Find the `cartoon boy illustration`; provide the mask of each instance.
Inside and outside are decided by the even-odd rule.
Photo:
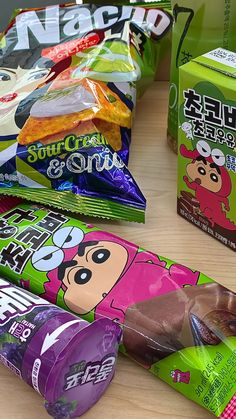
[[[68,308],[74,312],[83,315],[95,309],[95,317],[103,315],[123,323],[126,310],[132,304],[178,289],[187,285],[196,285],[199,277],[199,272],[194,272],[187,268],[176,264],[167,269],[166,262],[160,260],[157,255],[139,250],[138,247],[108,233],[98,231],[94,231],[84,234],[78,227],[63,227],[54,234],[53,239],[55,246],[44,246],[35,253],[32,258],[33,267],[40,271],[48,271],[47,276],[50,281],[45,284],[46,298],[55,303],[57,293],[61,287],[65,290],[64,300]]]
[[[194,272],[181,265],[174,264],[168,269],[165,262],[152,253],[143,251],[136,246],[108,233],[93,230],[85,234],[79,227],[61,227],[52,237],[53,245],[44,246],[35,252],[31,261],[35,270],[47,272],[48,282],[44,283],[45,293],[41,296],[56,304],[59,289],[64,289],[64,302],[69,309],[80,315],[94,312],[94,319],[105,316],[124,325],[123,343],[129,355],[147,368],[169,355],[186,347],[206,345],[216,345],[221,342],[224,336],[235,336],[236,302],[236,295],[218,284],[211,282],[198,286],[199,272]]]
[[[71,59],[67,59],[56,64],[50,60],[42,57],[41,54],[43,49],[40,45],[32,55],[30,51],[12,51],[11,53],[2,55],[0,50],[0,116],[1,120],[0,129],[0,138],[12,136],[15,138],[26,121],[29,115],[29,111],[34,102],[41,96],[44,95],[53,80],[62,71],[70,65]]]
[[[210,221],[212,228],[216,224],[228,230],[236,230],[236,225],[226,217],[226,211],[230,211],[229,200],[228,198],[232,190],[231,180],[227,170],[224,166],[225,162],[225,157],[222,151],[218,149],[211,149],[208,143],[200,139],[197,144],[195,150],[188,150],[183,143],[180,147],[180,154],[192,161],[187,165],[186,170],[188,176],[184,176],[184,180],[189,189],[195,191],[195,198],[199,201],[201,213]]]

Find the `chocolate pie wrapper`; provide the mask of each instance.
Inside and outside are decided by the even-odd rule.
[[[227,418],[230,410],[236,415],[235,397],[236,387],[236,294],[198,271],[190,269],[167,258],[157,255],[108,232],[102,231],[91,225],[36,205],[23,204],[10,208],[10,199],[3,202],[3,211],[0,220],[0,273],[10,281],[71,312],[90,322],[107,317],[123,327],[123,339],[119,349],[125,354],[184,395],[207,409],[217,417]],[[187,203],[191,197],[184,193],[183,198]]]
[[[55,419],[68,419],[80,416],[98,401],[109,385],[114,375],[118,345],[121,333],[120,327],[110,320],[103,318],[91,324],[51,304],[47,301],[0,278],[0,362],[28,384],[35,390],[44,397],[46,411]]]
[[[162,1],[158,6],[147,8],[117,5],[72,4],[51,6],[34,9],[17,10],[0,40],[0,194],[19,197],[73,212],[113,219],[124,219],[130,221],[144,222],[146,200],[127,167],[136,97],[148,87],[154,78],[161,54],[160,40],[171,30],[172,17]]]

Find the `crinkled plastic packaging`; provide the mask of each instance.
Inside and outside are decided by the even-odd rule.
[[[179,79],[179,67],[192,59],[221,46],[232,51],[236,51],[236,31],[235,27],[236,11],[236,2],[233,0],[171,0],[173,13],[174,22],[172,34],[172,53],[171,64],[170,87],[169,104],[168,127],[168,141],[172,149],[177,153],[178,123],[178,101]]]
[[[114,375],[117,351],[121,333],[120,327],[108,319],[103,318],[91,324],[53,305],[39,297],[19,288],[0,277],[0,362],[31,386],[44,397],[47,412],[56,419],[65,419],[78,417],[88,410],[91,406],[97,402],[106,389]]]
[[[153,80],[159,56],[159,40],[171,29],[172,17],[163,7],[148,9],[130,6],[119,6],[79,5],[67,5],[17,11],[0,42],[0,193],[24,198],[70,211],[97,216],[143,222],[146,201],[137,184],[127,168],[133,116],[136,98],[136,89],[143,91]]]
[[[171,49],[172,40],[171,39],[171,27],[160,40],[155,43],[156,55],[156,78],[159,79],[159,75],[165,80],[169,80],[169,60]],[[145,9],[160,8],[167,12],[172,17],[172,13],[171,0],[150,0],[146,1],[130,0],[116,1],[111,3],[115,4],[124,5],[128,6],[129,5],[141,7],[145,7]],[[148,86],[142,84],[142,79],[141,79],[138,86],[137,95],[137,99],[141,98],[142,95],[145,91]],[[92,3],[99,4],[107,4],[107,0],[96,0]],[[77,3],[91,3],[87,0],[77,0]],[[150,85],[153,80],[152,77],[149,81]],[[173,24],[173,17],[171,20]]]
[[[145,250],[114,235],[55,212],[27,204],[21,204],[0,215],[0,273],[11,281],[60,306],[77,314],[90,322],[106,317],[123,326],[123,339],[120,350],[178,391],[207,409],[215,415],[225,417],[231,409],[236,415],[236,383],[235,379],[236,363],[236,294],[215,282],[205,275]]]

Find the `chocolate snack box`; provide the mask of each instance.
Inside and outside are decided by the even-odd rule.
[[[180,215],[230,248],[236,251],[236,143],[235,139],[236,129],[236,54],[222,48],[218,48],[195,59],[180,68],[179,113],[179,130],[178,187],[177,210]]]
[[[173,26],[171,64],[169,105],[168,120],[168,142],[171,148],[177,153],[178,147],[177,141],[178,131],[178,100],[179,78],[179,67],[185,64],[194,58],[218,47],[235,50],[236,46],[236,32],[235,28],[236,10],[236,0],[171,0],[174,22]]]

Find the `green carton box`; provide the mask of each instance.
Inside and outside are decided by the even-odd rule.
[[[178,187],[177,210],[180,215],[223,243],[236,251],[236,142],[235,138],[236,132],[236,53],[218,48],[195,59],[180,68],[179,101],[179,123],[178,140],[179,146],[178,169]]]
[[[169,106],[168,119],[168,141],[172,149],[177,152],[178,116],[178,99],[179,77],[179,68],[187,62],[218,47],[232,50],[236,52],[236,0],[171,0],[174,22],[172,36],[172,48],[171,61],[170,84]]]

